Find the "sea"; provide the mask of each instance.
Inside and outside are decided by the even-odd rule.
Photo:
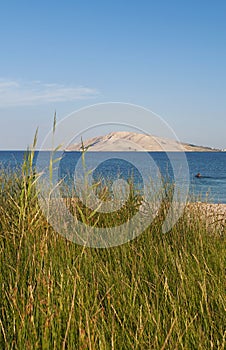
[[[210,203],[226,203],[226,152],[188,152],[184,153],[176,152],[147,152],[87,152],[85,155],[80,152],[55,152],[54,172],[57,179],[70,185],[75,186],[75,177],[83,176],[87,172],[92,178],[94,182],[101,180],[112,184],[119,179],[128,182],[132,180],[137,188],[142,189],[146,180],[160,177],[173,183],[178,182],[180,186],[189,188],[189,197],[194,200],[207,201]],[[0,171],[19,171],[23,163],[24,159],[25,151],[0,151]],[[49,160],[53,153],[46,151],[35,151],[34,158],[34,167],[39,172],[48,168]],[[200,178],[194,176],[198,173],[202,174]]]

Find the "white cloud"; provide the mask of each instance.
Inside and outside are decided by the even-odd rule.
[[[84,87],[80,87],[66,86],[61,84],[51,83],[43,83],[39,81],[25,82],[2,79],[0,79],[0,108],[22,106],[27,106],[44,104],[54,102],[65,102],[70,101],[81,100],[95,97],[98,95],[98,91],[95,89]]]

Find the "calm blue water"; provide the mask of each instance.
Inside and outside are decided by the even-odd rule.
[[[138,152],[127,152],[129,153],[113,152],[109,153],[101,152],[88,152],[86,156],[89,165],[89,169],[95,169],[92,177],[96,180],[105,178],[108,181],[113,181],[119,178],[128,179],[132,177],[135,183],[142,188],[143,184],[143,175],[152,177],[156,175],[157,170],[163,178],[169,178],[173,181],[175,177],[171,163],[166,154],[161,152],[153,152],[149,153],[152,160],[151,166],[146,160],[144,156]],[[190,194],[194,194],[204,201],[208,195],[208,201],[214,203],[226,203],[226,152],[187,152],[186,156],[189,169],[190,185]],[[69,182],[73,178],[80,160],[81,162],[81,152],[65,152],[62,159],[58,164],[58,178]],[[20,167],[23,161],[24,151],[0,151],[0,168],[10,169],[13,170]],[[39,158],[39,163],[44,168],[48,166],[50,152],[35,152],[35,162]],[[179,170],[182,159],[180,153],[172,153],[173,159]],[[203,178],[196,178],[195,176],[199,172],[202,174]],[[181,180],[183,183],[183,174],[181,173]],[[100,164],[96,167],[97,159]],[[128,153],[130,154],[128,159]]]

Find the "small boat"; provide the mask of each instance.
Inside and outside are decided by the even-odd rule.
[[[202,177],[200,173],[198,173],[194,176],[197,178],[198,178]]]

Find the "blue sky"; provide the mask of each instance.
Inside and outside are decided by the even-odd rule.
[[[226,1],[183,0],[135,1],[104,1],[100,0],[90,1],[16,1],[9,0],[0,2],[0,149],[24,149],[32,140],[36,127],[39,126],[39,144],[50,129],[55,109],[59,120],[79,108],[95,103],[115,101],[137,104],[148,108],[164,118],[174,130],[181,141],[222,148],[226,147]]]

